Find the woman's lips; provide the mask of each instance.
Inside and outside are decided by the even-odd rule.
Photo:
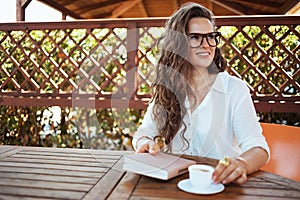
[[[201,56],[207,56],[211,54],[208,52],[199,52],[195,54]]]

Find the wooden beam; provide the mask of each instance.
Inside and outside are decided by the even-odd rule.
[[[21,0],[21,6],[25,8],[30,4],[32,0]]]
[[[67,15],[76,19],[81,19],[83,18],[79,15],[78,15],[70,10],[66,8],[60,4],[53,0],[37,0],[59,11],[66,15]]]
[[[145,7],[144,2],[145,1],[141,0],[142,1],[138,4],[140,8],[140,10],[142,14],[141,16],[144,17],[149,17],[148,13]]]
[[[125,2],[119,7],[113,11],[111,16],[109,17],[112,18],[116,18],[118,17],[134,6],[138,3],[142,1],[140,0],[134,0],[130,1],[127,1]]]
[[[62,20],[66,20],[67,16],[66,14],[62,13]]]
[[[299,0],[287,0],[278,10],[276,14],[285,14],[292,8],[297,4],[299,3]]]
[[[103,12],[96,15],[93,15],[93,18],[98,19],[109,18],[111,16],[111,12]]]
[[[25,21],[25,10],[28,5],[29,5],[32,0],[16,0],[16,20],[19,21]]]
[[[299,12],[300,10],[300,2],[298,3],[285,14],[295,14]]]
[[[274,1],[270,2],[272,1],[268,1],[264,0],[266,1],[250,0],[246,0],[248,1],[243,1],[242,5],[243,4],[246,5],[246,4],[251,6],[252,5],[258,6],[257,5],[267,8],[272,8],[270,9],[278,8],[282,5],[281,4],[277,2]],[[230,0],[233,2],[238,3],[242,2],[239,0]]]
[[[213,12],[213,2],[211,0],[206,3],[208,3],[208,7],[207,7],[209,10]]]
[[[60,4],[60,5],[65,6],[69,5],[79,0],[65,0],[61,3]]]
[[[213,3],[218,5],[226,9],[235,13],[239,15],[245,15],[245,12],[240,11],[243,9],[239,9],[235,8],[237,6],[232,6],[232,4],[228,5],[230,4],[226,1],[226,4],[224,0],[221,1],[217,0],[211,0],[212,3],[213,1]]]
[[[79,12],[82,14],[88,12],[101,8],[105,7],[110,6],[124,2],[124,0],[107,0],[107,1],[100,3],[94,4],[90,4],[86,6],[83,6],[81,7]]]
[[[172,11],[174,12],[179,9],[179,5],[180,7],[178,0],[173,0],[172,3]]]

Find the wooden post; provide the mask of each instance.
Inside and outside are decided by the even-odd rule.
[[[137,72],[136,59],[138,47],[139,35],[138,29],[135,22],[130,22],[128,26],[127,33],[127,46],[126,44],[127,52],[127,62],[126,73],[127,71],[126,80],[126,91],[127,97],[132,99],[134,98],[137,85],[137,80],[136,76]]]
[[[64,20],[65,21],[67,17],[68,16],[64,13],[62,13],[62,20]]]
[[[32,0],[16,0],[16,20],[19,21],[25,21],[25,10],[28,5],[29,5]]]

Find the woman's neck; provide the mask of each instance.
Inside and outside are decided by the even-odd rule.
[[[195,100],[196,100],[195,104],[192,105],[192,113],[196,108],[204,99],[214,82],[216,78],[217,74],[213,74],[209,73],[207,69],[203,68],[203,70],[197,70],[192,78],[190,84],[191,84],[191,88],[193,91],[196,98]]]
[[[203,68],[199,69],[196,69],[193,74],[195,75],[192,78],[190,83],[191,85],[192,90],[195,92],[199,90],[205,89],[209,88],[214,79],[214,74],[210,74],[207,69],[208,68]]]

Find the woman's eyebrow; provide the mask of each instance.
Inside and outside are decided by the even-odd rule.
[[[211,33],[215,33],[214,32],[210,32],[202,33],[196,33],[192,32],[187,34],[192,35],[192,34],[197,35],[206,35]]]
[[[189,33],[189,35],[204,35],[201,33]]]

